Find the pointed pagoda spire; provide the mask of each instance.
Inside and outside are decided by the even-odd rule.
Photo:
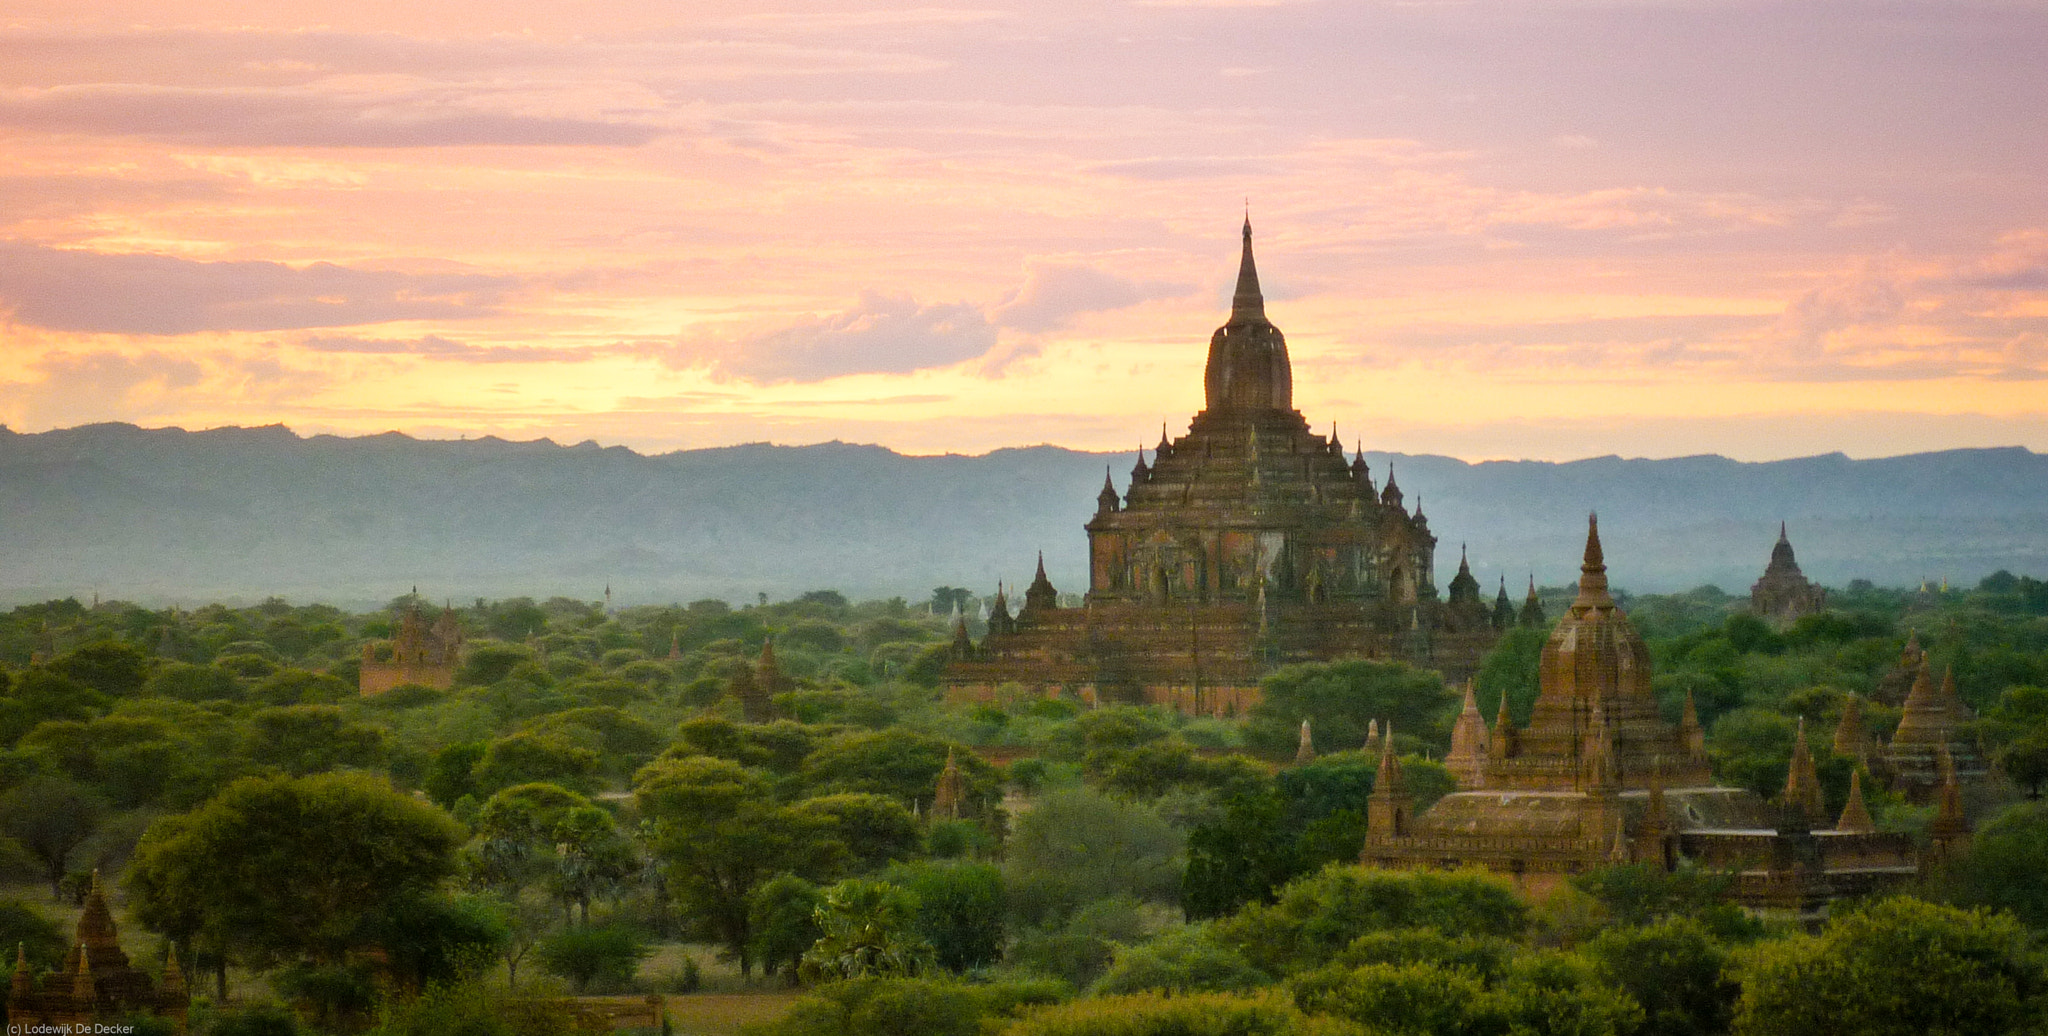
[[[1058,596],[1056,590],[1047,577],[1043,560],[1043,552],[1039,550],[1034,578],[1026,589],[1023,613],[1033,615],[1058,608]]]
[[[1517,615],[1517,624],[1523,628],[1540,629],[1548,625],[1547,615],[1543,607],[1531,573],[1526,597]]]
[[[1150,469],[1145,459],[1145,451],[1142,443],[1137,450],[1137,459],[1132,472],[1132,482],[1133,488],[1138,483],[1143,481],[1150,475]]]
[[[25,954],[25,942],[17,942],[17,957],[11,983],[10,999],[17,999],[32,992],[33,980]]]
[[[1823,796],[1805,732],[1805,721],[1802,715],[1798,724],[1786,784],[1781,797],[1784,808],[1800,810],[1808,824],[1817,826],[1826,822]]]
[[[1242,228],[1242,247],[1241,262],[1233,298],[1231,321],[1235,323],[1266,320],[1262,294],[1255,265],[1252,243],[1252,229],[1247,215]]]
[[[1930,850],[1939,860],[1948,861],[1961,851],[1968,837],[1968,826],[1962,806],[1961,791],[1954,758],[1945,741],[1941,746],[1938,755],[1941,778],[1936,814],[1929,826]]]
[[[1489,738],[1484,719],[1477,706],[1474,682],[1468,678],[1460,713],[1453,728],[1450,748],[1442,763],[1456,779],[1460,790],[1474,790],[1484,787],[1489,749]]]
[[[1364,487],[1366,493],[1374,492],[1368,465],[1363,456],[1362,439],[1357,442],[1355,455],[1351,467],[1352,476]]]
[[[1163,456],[1171,451],[1171,446],[1168,436],[1168,426],[1166,422],[1162,421],[1161,434],[1160,440],[1155,450],[1155,456]]]
[[[1399,761],[1394,754],[1391,723],[1387,723],[1382,742],[1374,787],[1367,802],[1368,844],[1406,836],[1412,799],[1407,790]]]
[[[1688,687],[1685,692],[1680,727],[1680,733],[1689,761],[1699,761],[1705,759],[1704,733],[1697,711],[1692,689]]]
[[[169,943],[160,989],[167,997],[183,997],[187,992],[186,981],[177,955],[176,942]]]
[[[92,972],[90,962],[90,948],[81,942],[78,947],[78,964],[73,980],[72,994],[75,1002],[81,1004],[94,1004],[97,1000],[97,992],[95,978]]]
[[[945,763],[938,778],[930,812],[932,819],[959,819],[962,809],[965,786],[963,777],[958,767],[954,746],[949,745]]]
[[[1297,753],[1295,757],[1295,765],[1303,765],[1309,763],[1315,758],[1315,751],[1313,747],[1310,721],[1304,718],[1300,724]]]
[[[1573,614],[1582,614],[1587,610],[1615,607],[1615,602],[1610,593],[1603,551],[1597,527],[1597,513],[1589,513],[1589,528],[1581,571],[1578,595],[1572,606]]]
[[[1866,760],[1869,750],[1869,738],[1863,723],[1860,695],[1851,694],[1846,697],[1833,737],[1831,747],[1834,754],[1862,761]]]
[[[1387,475],[1388,480],[1381,494],[1381,500],[1384,505],[1394,508],[1400,508],[1403,503],[1403,495],[1397,484],[1393,465],[1391,459],[1388,464]]]
[[[1380,749],[1380,733],[1378,719],[1369,719],[1367,735],[1362,750],[1365,754],[1372,755],[1377,754]]]
[[[1847,833],[1868,833],[1876,830],[1876,826],[1867,808],[1862,790],[1861,767],[1853,770],[1847,801],[1834,829]]]
[[[1105,478],[1102,490],[1098,493],[1098,514],[1107,514],[1116,512],[1119,508],[1120,502],[1120,496],[1114,488],[1109,465],[1105,464]]]

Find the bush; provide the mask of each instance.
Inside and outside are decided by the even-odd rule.
[[[548,972],[569,981],[576,992],[581,993],[594,985],[602,989],[623,989],[629,986],[641,961],[651,952],[636,933],[621,927],[569,928],[544,939],[536,950],[540,963]]]

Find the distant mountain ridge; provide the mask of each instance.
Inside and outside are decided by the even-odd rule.
[[[652,455],[589,443],[418,440],[399,434],[302,437],[281,426],[190,431],[101,424],[40,433],[0,433],[0,605],[93,592],[135,600],[196,602],[269,596],[347,603],[384,601],[417,585],[428,597],[599,596],[609,584],[622,605],[717,597],[738,601],[832,587],[856,598],[900,595],[922,601],[939,584],[986,590],[1029,579],[1038,550],[1060,590],[1085,590],[1087,521],[1107,463],[1123,489],[1134,457],[1036,446],[969,456],[914,457],[840,442],[798,447],[757,444]],[[1504,574],[1516,599],[1529,573],[1546,585],[1574,579],[1586,512],[1597,509],[1616,584],[1643,593],[1714,583],[1740,593],[1760,574],[1783,519],[1807,575],[1834,586],[1859,577],[1890,586],[1945,579],[1971,584],[1996,569],[2048,575],[2048,456],[2011,446],[1854,461],[1839,453],[1759,464],[1712,457],[1466,463],[1449,457],[1366,453],[1376,483],[1392,472],[1439,536],[1439,586],[1455,572],[1461,542],[1490,594]]]

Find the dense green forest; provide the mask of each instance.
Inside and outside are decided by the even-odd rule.
[[[0,921],[33,970],[55,967],[92,870],[112,890],[131,955],[154,971],[174,945],[197,994],[191,1028],[202,1036],[319,1031],[542,1033],[568,1024],[545,1006],[570,993],[748,991],[785,997],[759,1035],[963,1034],[2023,1032],[2048,1011],[2048,817],[2036,796],[2048,769],[2048,583],[2000,572],[1970,590],[1841,589],[1828,612],[1777,631],[1716,588],[1623,601],[1651,647],[1668,719],[1694,698],[1720,780],[1773,796],[1783,786],[1796,725],[1829,732],[1850,694],[1869,697],[1913,633],[1979,717],[1970,732],[1997,767],[1968,855],[1902,897],[1838,905],[1818,932],[1722,905],[1723,874],[1612,867],[1533,903],[1481,873],[1396,874],[1355,868],[1375,765],[1361,750],[1371,721],[1391,721],[1418,809],[1453,787],[1441,758],[1460,697],[1428,672],[1355,660],[1280,669],[1251,714],[1223,720],[1049,698],[1007,708],[943,705],[936,690],[954,589],[926,601],[851,602],[829,589],[737,608],[719,601],[617,610],[573,599],[476,601],[450,609],[471,640],[454,688],[356,693],[363,644],[390,636],[406,610],[443,607],[408,595],[369,615],[272,599],[254,607],[151,610],[119,602],[50,601],[0,615],[0,871],[12,884]],[[1528,715],[1544,631],[1519,630],[1504,638],[1476,679],[1481,708]],[[743,724],[737,696],[769,641],[784,677],[773,723]],[[1841,807],[1856,761],[1831,755],[1825,735],[1811,738],[1831,811]],[[1923,834],[1930,814],[1864,784],[1881,826]],[[953,809],[933,810],[949,759],[961,779]],[[1898,712],[1864,702],[1870,729],[1887,733]],[[1302,720],[1313,730],[1315,758],[1295,760]],[[1543,592],[1554,617],[1574,591]]]

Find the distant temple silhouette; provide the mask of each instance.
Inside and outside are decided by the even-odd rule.
[[[452,608],[447,607],[431,626],[425,623],[415,594],[392,640],[384,643],[365,642],[362,648],[359,682],[360,693],[364,695],[380,694],[402,685],[419,685],[444,690],[451,688],[462,659],[465,637]]]
[[[1782,629],[1802,617],[1824,611],[1826,602],[1826,590],[1806,578],[1796,562],[1785,526],[1781,521],[1780,536],[1774,546],[1765,572],[1751,588],[1751,611]]]
[[[1420,505],[1409,511],[1392,470],[1378,489],[1360,451],[1347,459],[1338,438],[1314,433],[1293,405],[1291,366],[1284,337],[1266,316],[1247,219],[1230,319],[1212,334],[1204,376],[1205,404],[1184,436],[1168,439],[1165,429],[1149,463],[1142,448],[1123,495],[1107,474],[1089,523],[1090,587],[1081,608],[1062,608],[1041,561],[1016,615],[1002,587],[994,597],[985,638],[977,645],[958,621],[944,682],[951,701],[994,700],[1012,683],[1032,695],[1070,693],[1090,701],[1154,702],[1202,714],[1235,715],[1256,702],[1260,676],[1286,662],[1358,657],[1408,661],[1463,678],[1515,617],[1501,600],[1489,606],[1463,557],[1447,603],[1439,599],[1434,576],[1435,538]]]

